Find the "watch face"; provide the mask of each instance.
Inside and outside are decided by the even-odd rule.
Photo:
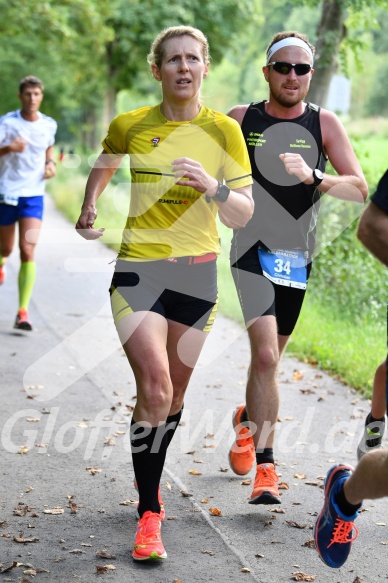
[[[223,184],[221,184],[217,192],[216,197],[220,202],[226,202],[226,201],[228,198],[230,191],[229,187]]]
[[[323,172],[321,170],[317,169],[314,170],[314,175],[316,179],[323,180]]]

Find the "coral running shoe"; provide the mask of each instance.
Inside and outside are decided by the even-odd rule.
[[[249,500],[249,504],[280,504],[281,502],[277,485],[279,478],[272,463],[263,463],[258,465],[257,464],[256,474],[253,491]]]
[[[229,452],[229,464],[234,473],[238,475],[244,475],[248,474],[256,461],[255,448],[250,428],[241,424],[241,418],[246,405],[241,405],[234,411],[233,418],[233,427],[236,433],[236,438]]]
[[[165,509],[163,501],[161,496],[160,485],[158,488],[158,500],[160,507],[160,519],[163,523],[165,519]],[[138,510],[139,506],[139,504],[136,511],[136,516],[138,519],[140,518]],[[134,486],[137,492],[138,492],[138,486],[137,482],[134,482]]]
[[[314,536],[315,546],[322,561],[331,568],[340,568],[346,561],[350,552],[352,543],[358,537],[358,529],[352,522],[358,515],[357,510],[353,516],[345,516],[340,510],[335,501],[335,496],[343,482],[349,478],[353,470],[352,466],[342,465],[338,465],[332,467],[328,472],[325,481],[325,498],[323,507],[316,521],[314,528]]]
[[[167,558],[167,554],[164,548],[161,538],[161,522],[159,514],[147,510],[139,520],[137,525],[137,529],[134,546],[132,554],[133,559],[138,561],[149,560],[157,560]]]
[[[32,325],[30,321],[29,320],[28,312],[25,308],[21,308],[17,314],[14,326],[15,329],[19,329],[28,331],[32,331]]]
[[[4,282],[6,278],[6,271],[5,264],[1,264],[3,265],[0,265],[0,284],[1,286]]]

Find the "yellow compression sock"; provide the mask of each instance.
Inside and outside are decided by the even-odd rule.
[[[29,262],[22,262],[21,265],[18,278],[19,298],[19,308],[29,309],[28,307],[32,293],[36,278],[36,264],[33,260]]]

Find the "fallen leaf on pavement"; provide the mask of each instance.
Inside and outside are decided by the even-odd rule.
[[[229,468],[220,467],[219,471],[225,473],[229,471]]]
[[[39,541],[39,538],[35,537],[29,538],[25,538],[23,535],[23,533],[20,533],[18,537],[16,536],[13,537],[13,540],[18,543],[34,543]]]
[[[241,572],[245,573],[249,573],[251,572],[249,568],[245,567],[244,566],[241,570]]]
[[[0,571],[0,573],[4,573],[8,572],[13,569],[21,565],[23,563],[19,563],[15,561],[9,566],[4,568],[3,567]]]
[[[72,502],[69,501],[69,506],[71,513],[72,514],[76,514],[78,511],[78,507],[76,503]]]
[[[23,455],[27,453],[29,450],[30,452],[30,448],[26,446],[23,446],[19,449],[18,454],[19,454]]]
[[[64,513],[64,509],[60,507],[54,507],[56,508],[42,510],[44,514],[57,515],[62,514]]]
[[[314,539],[310,539],[301,545],[304,547],[313,548],[315,548],[315,544]]]
[[[268,512],[274,513],[285,514],[285,510],[283,508],[275,507],[273,508],[268,510]]]
[[[171,491],[172,489],[171,485],[170,483],[166,481],[165,484],[168,490]]]
[[[306,475],[300,473],[296,473],[295,475],[294,473],[294,478],[301,479],[306,479]]]
[[[220,516],[222,515],[222,511],[217,508],[209,508],[209,513],[213,515],[214,516]]]
[[[295,370],[293,374],[293,380],[296,381],[303,379],[304,375],[301,371]]]
[[[95,473],[99,473],[101,472],[101,468],[87,467],[86,466],[86,470],[93,475],[97,474]]]
[[[80,549],[73,549],[69,551],[67,551],[71,554],[86,554],[86,552]]]
[[[202,553],[207,554],[211,556],[214,556],[215,552],[214,554],[214,551],[207,549],[205,549],[201,551]]]
[[[294,521],[286,521],[286,525],[287,523],[290,527],[299,528],[297,529],[302,529],[306,528],[307,525],[305,524],[301,524]]]
[[[34,508],[35,507],[30,507],[20,502],[19,501],[17,508],[14,509],[13,514],[19,516],[24,516]]]
[[[194,494],[192,494],[184,490],[180,490],[181,495],[184,497],[190,497]]]
[[[138,504],[138,500],[128,499],[129,500],[125,500],[119,503],[119,505],[123,505]]]
[[[202,473],[196,470],[189,470],[189,472],[188,473],[192,475],[196,475],[198,476],[202,475]]]
[[[115,446],[116,444],[115,440],[110,436],[109,436],[105,439],[104,444],[104,445],[109,446]]]
[[[116,567],[113,565],[106,565],[102,566],[96,566],[97,575],[98,574],[103,574],[109,571],[110,570],[116,570]]]
[[[252,480],[251,479],[247,479],[245,480],[244,480],[239,484],[244,485],[248,485],[246,486],[250,485]]]
[[[300,572],[294,572],[292,573],[294,581],[303,581],[310,582],[315,581],[316,577],[315,575],[310,575]]]
[[[280,482],[278,485],[278,489],[283,489],[288,490],[289,488],[288,484],[284,482]]]
[[[109,553],[107,549],[101,549],[97,551],[96,552],[96,556],[100,558],[111,559],[116,559],[116,556]]]

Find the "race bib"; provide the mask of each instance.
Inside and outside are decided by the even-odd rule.
[[[14,206],[17,206],[18,204],[19,197],[16,195],[4,195],[0,194],[0,203],[6,204]]]
[[[307,274],[306,255],[304,251],[300,250],[267,250],[258,248],[258,253],[264,276],[275,284],[287,286],[302,289],[306,289],[307,285]]]

